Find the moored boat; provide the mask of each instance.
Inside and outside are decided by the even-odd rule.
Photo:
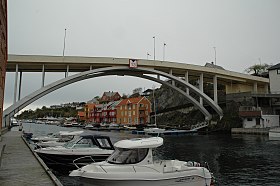
[[[80,177],[80,181],[85,185],[95,185],[118,186],[128,186],[132,185],[137,186],[147,185],[160,186],[174,185],[179,186],[210,186],[212,182],[212,175],[208,169],[204,167],[201,167],[199,163],[190,161],[186,162],[177,160],[155,160],[153,156],[153,149],[163,144],[163,139],[160,137],[153,137],[151,138],[140,138],[120,141],[114,144],[116,149],[112,155],[105,161],[91,164],[85,166],[71,172],[70,176]]]
[[[97,135],[89,135],[83,134],[76,137],[72,140],[66,143],[62,146],[50,147],[45,148],[41,148],[34,150],[47,165],[53,167],[57,167],[63,165],[64,168],[71,169],[75,168],[73,161],[77,159],[76,163],[80,165],[84,165],[94,161],[96,162],[103,161],[113,152],[114,148],[111,142],[109,137],[105,136]]]
[[[54,139],[39,141],[36,143],[37,147],[41,148],[48,147],[61,146],[65,144],[67,142],[71,140],[76,136],[81,135],[84,131],[61,131],[60,130],[59,135],[57,140],[52,140]]]
[[[276,128],[271,128],[269,131],[269,137],[276,138],[280,138],[280,127],[274,127]]]

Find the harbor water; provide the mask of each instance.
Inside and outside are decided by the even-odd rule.
[[[186,161],[196,161],[202,163],[207,162],[217,181],[216,185],[245,186],[261,186],[266,185],[273,186],[280,185],[280,140],[270,140],[268,136],[258,135],[244,135],[240,134],[236,135],[209,135],[187,134],[189,135],[163,136],[164,144],[156,150],[157,158],[162,159],[176,159]],[[45,135],[51,132],[57,132],[63,130],[68,130],[72,131],[77,130],[83,130],[79,128],[67,128],[51,125],[46,125],[30,123],[23,123],[23,130],[26,132],[32,132],[34,136],[37,135]],[[143,137],[143,135],[139,135],[131,134],[131,131],[115,131],[109,132],[84,130],[88,133],[99,134],[110,136],[112,142],[114,143],[119,140],[131,138]],[[82,185],[79,181],[79,179],[70,177],[66,174],[62,174],[58,172],[54,172],[63,185],[67,186]]]

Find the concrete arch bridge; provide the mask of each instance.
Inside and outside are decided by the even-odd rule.
[[[3,115],[4,126],[8,126],[11,117],[25,107],[38,99],[51,92],[72,83],[86,79],[110,75],[133,76],[151,80],[168,86],[184,95],[187,100],[194,104],[204,115],[206,120],[210,120],[212,116],[205,108],[203,103],[206,103],[214,109],[221,118],[224,113],[218,104],[217,87],[218,83],[226,86],[226,93],[245,92],[251,91],[256,92],[268,92],[268,87],[269,83],[268,79],[244,74],[220,69],[188,64],[162,61],[136,59],[120,58],[81,57],[69,56],[64,57],[52,56],[24,55],[8,55],[7,72],[15,72],[14,97],[14,104],[4,110]],[[16,101],[17,91],[20,96],[22,76],[23,72],[42,72],[42,84],[41,88],[25,97]],[[65,78],[62,79],[45,86],[45,72],[65,72]],[[203,92],[203,85],[210,82],[213,85],[214,95],[212,99]],[[198,88],[188,82],[195,79],[200,83]],[[200,100],[197,100],[190,95],[191,92],[198,96]],[[69,77],[68,72],[79,72]],[[17,83],[19,75],[19,86]],[[171,83],[165,80],[169,79]],[[182,90],[178,85],[183,88]]]

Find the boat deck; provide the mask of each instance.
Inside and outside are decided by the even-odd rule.
[[[2,136],[2,140],[0,143],[2,153],[0,155],[0,186],[16,186],[31,185],[46,186],[63,185],[44,168],[36,158],[25,142],[21,136],[23,132],[15,131],[9,131]]]

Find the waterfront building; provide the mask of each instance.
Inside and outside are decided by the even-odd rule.
[[[133,125],[144,124],[148,124],[150,121],[151,106],[151,102],[145,97],[137,97],[135,98],[129,98],[121,100],[120,102],[117,106],[117,124]]]
[[[270,90],[271,93],[274,94],[280,94],[280,82],[279,84],[280,80],[280,63],[277,64],[273,66],[268,69],[269,73]]]
[[[1,0],[0,13],[0,49],[1,47],[0,54],[0,136],[3,123],[2,125],[3,111],[4,96],[5,84],[6,71],[7,59],[7,53],[8,55],[7,48],[7,5],[7,0]]]
[[[101,123],[116,123],[117,117],[117,107],[116,109],[117,105],[122,101],[113,101],[106,104],[105,104],[102,110],[101,119],[100,118]]]
[[[241,93],[235,95],[232,99],[238,102],[242,105],[239,109],[239,115],[242,120],[243,128],[269,128],[279,126],[280,117],[280,63],[268,68],[270,88],[270,93],[265,93],[265,94],[253,92]]]
[[[97,104],[91,103],[87,103],[86,105],[85,103],[84,110],[84,119],[87,123],[88,122],[92,121],[91,116],[91,112],[95,109],[96,105]]]
[[[119,93],[117,92],[110,91],[108,92],[104,92],[102,96],[99,101],[101,103],[108,103],[112,101],[117,101],[121,99],[121,97]]]

